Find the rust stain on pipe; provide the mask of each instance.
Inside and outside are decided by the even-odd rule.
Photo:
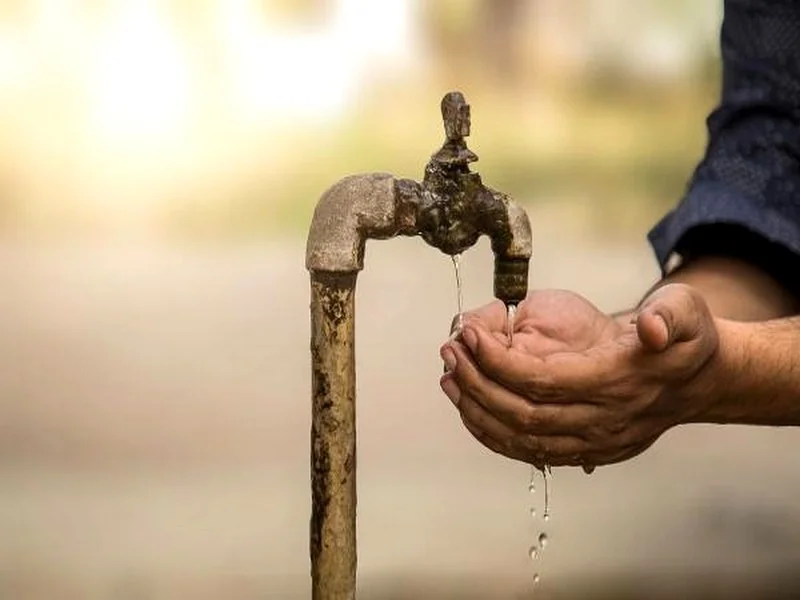
[[[312,568],[312,599],[317,600],[351,600],[355,598],[356,578],[356,468],[355,361],[355,289],[357,273],[311,272],[312,423],[311,443],[312,514],[310,524],[310,553]]]

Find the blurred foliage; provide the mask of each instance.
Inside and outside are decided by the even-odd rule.
[[[413,69],[388,66],[360,74],[348,107],[324,121],[271,114],[269,127],[227,134],[228,106],[219,109],[213,96],[206,105],[210,118],[199,117],[180,147],[161,149],[151,140],[106,159],[103,146],[77,161],[78,145],[62,139],[80,139],[79,125],[50,126],[49,118],[71,121],[63,115],[80,114],[85,98],[76,92],[75,108],[58,80],[42,94],[43,114],[34,130],[0,137],[0,225],[79,230],[118,226],[131,214],[143,222],[181,236],[219,238],[304,233],[317,200],[326,188],[347,174],[380,170],[419,180],[429,157],[443,140],[439,101],[450,88],[464,91],[473,109],[473,134],[468,143],[481,158],[475,167],[486,183],[524,202],[568,202],[591,214],[598,227],[615,235],[622,229],[639,231],[678,199],[706,143],[704,121],[717,95],[720,67],[715,55],[716,39],[707,32],[709,9],[688,0],[617,0],[600,8],[597,0],[442,0],[416,3],[413,27],[420,46]],[[228,25],[255,37],[233,36],[238,69],[268,79],[272,72],[300,80],[309,77],[286,58],[288,70],[258,71],[258,60],[274,58],[275,49],[299,46],[259,46],[268,25],[281,35],[300,31],[299,40],[330,18],[338,5],[335,0],[257,0],[255,13],[247,13],[248,2],[233,3]],[[183,12],[204,15],[193,21],[195,60],[213,84],[224,88],[223,51],[209,41],[226,12],[212,0],[197,6],[180,0]],[[137,155],[159,150],[166,155],[137,167]],[[640,44],[652,39],[653,65],[648,55],[636,61]],[[272,88],[255,87],[255,94],[269,95],[285,82],[268,80]],[[362,59],[342,52],[338,68]],[[49,110],[53,89],[59,92],[59,111]],[[327,90],[304,86],[303,94],[325,96]],[[122,162],[124,178],[114,180],[115,160]],[[602,8],[605,17],[595,32],[594,16]],[[677,55],[660,44],[672,38]],[[97,178],[99,191],[79,178]],[[381,27],[379,14],[364,27]],[[85,169],[73,177],[72,160]],[[641,23],[656,23],[651,35]],[[30,99],[19,91],[20,107]],[[606,50],[593,54],[596,43]],[[661,38],[664,26],[673,33]]]
[[[704,120],[715,101],[719,81],[713,77],[694,78],[679,86],[629,86],[631,82],[597,76],[592,79],[521,95],[474,84],[463,87],[473,108],[473,134],[469,144],[481,159],[474,166],[486,183],[525,203],[556,201],[577,203],[595,215],[598,227],[615,236],[621,229],[635,228],[637,234],[679,199],[696,163],[703,154],[706,136]],[[223,202],[207,204],[205,211],[196,209],[204,204],[192,201],[168,215],[169,228],[191,235],[250,234],[305,231],[317,200],[324,190],[342,177],[355,172],[388,171],[398,176],[421,179],[424,165],[443,140],[438,104],[441,91],[406,89],[384,90],[362,101],[362,109],[325,136],[313,131],[295,132],[295,143],[301,150],[286,158],[277,177],[274,170],[268,180],[251,179]]]
[[[376,82],[359,99],[359,107],[331,130],[292,129],[292,148],[287,147],[280,168],[270,170],[270,178],[243,177],[239,189],[223,202],[199,202],[193,197],[168,215],[169,228],[192,235],[241,235],[305,231],[318,198],[329,185],[353,172],[386,171],[420,180],[425,163],[443,141],[438,104],[442,93],[451,88],[463,89],[473,107],[473,135],[469,143],[481,158],[475,166],[487,185],[500,189],[522,202],[570,202],[590,214],[598,229],[616,235],[625,230],[637,235],[678,200],[705,146],[705,119],[717,96],[720,70],[713,37],[700,35],[692,66],[679,78],[635,77],[614,60],[595,62],[583,70],[547,69],[547,48],[525,54],[519,48],[538,34],[524,17],[543,8],[547,0],[445,0],[418,3],[420,31],[427,49],[429,79]],[[649,1],[631,4],[669,26],[698,29],[697,4],[687,0]],[[584,0],[571,0],[568,17],[574,21],[589,19],[595,6]],[[304,6],[314,1],[275,0],[274,5]]]

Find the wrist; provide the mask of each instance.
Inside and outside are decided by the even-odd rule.
[[[659,283],[656,287],[669,283],[684,283],[692,286],[702,294],[714,316],[739,321],[761,321],[789,316],[797,313],[800,308],[800,302],[798,298],[761,269],[743,260],[718,256],[702,256],[683,264]]]
[[[731,403],[732,391],[738,388],[737,379],[745,365],[744,354],[744,346],[745,324],[725,319],[714,319],[717,332],[717,345],[711,356],[687,385],[684,391],[686,401],[695,408],[685,423],[729,423],[739,421],[738,416],[731,413]]]

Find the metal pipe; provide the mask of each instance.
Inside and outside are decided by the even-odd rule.
[[[334,185],[320,198],[312,220],[306,250],[306,266],[311,276],[312,415],[311,448],[312,514],[310,532],[310,555],[312,566],[312,596],[314,600],[353,600],[356,587],[356,523],[355,328],[355,290],[358,271],[362,270],[366,240],[416,235],[447,254],[457,254],[472,246],[483,233],[490,237],[495,258],[494,295],[508,304],[520,303],[527,292],[528,268],[533,243],[527,214],[508,197],[484,186],[478,174],[470,171],[468,164],[478,159],[463,142],[470,129],[470,109],[459,92],[446,94],[441,104],[447,141],[427,164],[423,183],[379,173],[347,177]]]
[[[356,572],[356,464],[355,375],[355,296],[356,272],[339,273],[320,271],[312,273],[311,284],[312,427],[311,432],[311,461],[312,513],[310,527],[310,552],[312,568],[312,599],[317,600],[352,600],[355,596]]]

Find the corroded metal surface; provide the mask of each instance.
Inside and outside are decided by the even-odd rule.
[[[367,238],[384,239],[395,236],[398,230],[395,221],[396,205],[395,180],[391,175],[379,173],[347,177],[336,183],[324,193],[316,207],[309,233],[306,250],[306,267],[311,271],[349,272],[362,270],[365,243]]]
[[[354,299],[357,274],[362,268],[366,240],[419,235],[429,244],[451,255],[465,251],[483,234],[490,236],[495,257],[494,293],[507,304],[517,304],[527,293],[528,264],[531,256],[531,231],[526,213],[505,195],[484,186],[479,175],[468,168],[478,157],[468,149],[464,139],[470,132],[470,107],[458,91],[445,95],[441,106],[446,138],[442,148],[430,158],[421,183],[380,173],[346,177],[326,191],[316,207],[306,247],[306,267],[311,273],[311,341],[313,392],[311,450],[312,508],[310,539],[313,599],[318,600],[349,600],[355,597],[356,571],[356,443],[355,408]]]
[[[527,214],[507,196],[484,185],[479,174],[470,170],[469,164],[479,159],[467,146],[464,138],[471,133],[471,109],[460,92],[450,92],[443,98],[441,106],[446,141],[427,163],[422,183],[406,179],[397,180],[388,174],[378,173],[346,177],[326,191],[317,205],[309,233],[306,255],[306,267],[312,271],[347,272],[362,270],[366,239],[385,239],[400,235],[419,235],[429,244],[450,255],[458,254],[475,244],[481,235],[489,235],[500,269],[496,274],[494,288],[498,298],[510,304],[521,301],[520,290],[527,287],[527,263],[531,257],[532,237]]]
[[[312,515],[310,525],[310,555],[312,567],[312,596],[314,600],[350,600],[355,597],[356,570],[356,446],[355,399],[354,306],[356,272],[346,273],[319,272],[312,274],[311,285],[312,422],[311,447]]]

